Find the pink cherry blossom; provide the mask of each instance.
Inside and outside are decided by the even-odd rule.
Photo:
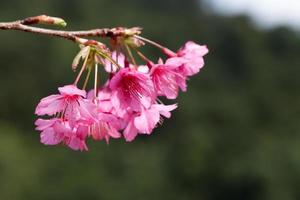
[[[85,142],[86,138],[88,134],[88,127],[84,125],[77,124],[77,126],[72,128],[67,122],[60,124],[63,126],[59,127],[62,129],[60,131],[64,133],[65,134],[64,143],[72,149],[75,150],[79,150],[81,151],[86,150],[87,152],[88,148]]]
[[[60,119],[56,118],[54,118],[49,120],[39,119],[35,122],[36,128],[36,130],[42,131],[40,135],[40,142],[46,145],[56,145],[62,142],[64,138],[64,134],[56,132],[56,131],[55,127],[57,123],[60,123]]]
[[[68,112],[73,112],[73,108],[76,108],[78,104],[78,100],[82,100],[82,98],[86,96],[86,92],[82,90],[80,90],[74,85],[66,85],[68,86],[60,87],[58,89],[60,93],[61,94],[51,95],[42,99],[38,105],[37,105],[35,113],[38,115],[50,115],[50,116],[59,112],[62,112],[65,108],[69,107],[67,111]]]
[[[77,125],[76,127],[72,128],[68,122],[58,118],[54,118],[49,120],[39,119],[35,122],[36,127],[37,126],[36,130],[42,131],[40,135],[41,140],[41,144],[42,143],[46,145],[56,145],[62,143],[66,144],[68,146],[72,149],[75,150],[79,150],[83,151],[88,149],[85,143],[85,141],[88,131],[87,126],[78,124]]]
[[[118,71],[110,81],[109,86],[112,92],[111,101],[115,108],[118,110],[126,111],[129,108],[135,111],[141,111],[142,107],[149,108],[152,103],[156,98],[156,94],[154,90],[153,82],[151,80],[149,75],[137,71],[129,68],[125,68]]]
[[[204,65],[204,61],[203,56],[204,56],[208,53],[208,49],[206,45],[199,45],[191,41],[188,41],[176,54],[172,54],[168,52],[170,51],[165,51],[165,53],[171,57],[166,60],[166,65],[175,65],[180,66],[178,69],[179,73],[180,73],[185,76],[190,76],[194,75],[200,71],[200,70]]]
[[[126,141],[130,141],[134,140],[138,133],[145,134],[151,134],[153,130],[159,122],[160,121],[161,115],[167,118],[171,118],[171,111],[177,108],[177,104],[170,105],[156,104],[152,104],[150,108],[146,109],[144,109],[140,112],[139,113],[135,112],[128,116],[128,124],[124,131],[124,136]]]
[[[137,116],[134,120],[135,127],[137,128],[140,133],[151,134],[152,131],[160,120],[160,115],[165,116],[163,117],[170,118],[171,116],[171,111],[177,108],[177,104],[169,105],[158,104],[154,104],[148,109],[146,109],[141,112],[139,116]]]
[[[39,118],[35,123],[36,130],[40,131],[40,140],[42,144],[49,145],[57,145],[62,144],[73,150],[88,151],[86,140],[90,138],[97,141],[104,140],[108,144],[110,140],[124,137],[127,142],[133,141],[140,134],[150,135],[157,126],[161,123],[163,118],[170,118],[173,110],[177,108],[177,104],[165,105],[157,98],[163,96],[169,99],[176,99],[180,90],[185,92],[187,88],[186,80],[191,76],[199,72],[204,65],[203,57],[208,53],[207,47],[199,45],[191,41],[188,42],[175,53],[152,41],[145,39],[143,41],[148,42],[163,50],[168,57],[165,61],[159,59],[157,63],[153,63],[137,49],[140,46],[134,46],[124,43],[127,46],[128,54],[121,53],[122,48],[115,48],[119,51],[111,51],[107,48],[101,50],[100,46],[88,46],[96,43],[92,41],[88,41],[74,60],[73,64],[74,70],[83,58],[83,64],[77,76],[73,85],[68,85],[58,88],[59,93],[41,99],[36,108],[35,113],[39,116],[49,115],[44,119]],[[87,72],[83,87],[86,88],[91,72],[94,72],[94,89],[90,90],[87,95],[85,89],[80,89],[76,86],[81,84],[81,76]],[[108,74],[108,79],[104,85],[99,86],[98,69],[98,65],[103,65],[104,69]],[[131,53],[131,50],[136,52],[145,62],[139,66]],[[124,40],[116,41],[116,45]],[[125,55],[130,55],[129,60]]]
[[[76,121],[80,119],[82,116],[86,117],[89,115],[89,111],[92,107],[91,104],[84,100],[86,96],[86,92],[83,90],[78,89],[75,85],[68,85],[63,87],[59,87],[58,91],[59,89],[60,94],[53,95],[43,98],[37,106],[36,109],[36,114],[41,116],[42,115],[53,115],[57,113],[61,113],[62,117],[67,120],[68,120],[71,126],[75,126]]]
[[[158,64],[151,64],[150,76],[151,76],[156,91],[159,96],[165,96],[169,99],[175,99],[178,95],[179,87],[182,91],[186,91],[186,77],[180,74],[177,70],[178,66],[176,65],[167,65],[163,64],[161,60],[160,60]]]
[[[122,121],[115,116],[111,114],[109,114],[99,113],[99,117],[97,122],[90,126],[90,133],[95,140],[100,140],[105,139],[107,143],[109,143],[109,139],[112,138],[119,138],[121,137],[121,133],[118,130],[122,129],[123,125]]]
[[[98,91],[96,99],[95,98],[96,105],[95,105],[97,109],[96,111],[97,115],[95,122],[90,126],[90,130],[89,134],[96,140],[101,140],[105,139],[107,143],[109,143],[109,139],[112,138],[120,138],[122,134],[118,131],[124,128],[124,120],[123,120],[115,115],[117,113],[111,102],[111,91],[108,86],[108,84],[105,84],[103,88],[102,88]],[[94,99],[94,90],[91,90],[88,94],[88,98],[90,99]]]

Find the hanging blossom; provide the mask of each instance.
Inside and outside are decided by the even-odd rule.
[[[46,145],[54,145],[63,144],[74,150],[84,151],[88,149],[86,142],[88,138],[98,141],[105,140],[107,144],[112,139],[124,138],[126,142],[131,142],[139,135],[150,135],[157,126],[162,122],[163,118],[171,118],[171,112],[177,108],[177,104],[165,105],[159,98],[163,97],[174,100],[178,97],[179,91],[187,91],[187,80],[192,76],[198,73],[204,65],[204,61],[203,57],[209,52],[205,45],[199,45],[191,41],[188,42],[176,52],[174,52],[154,42],[142,37],[137,34],[119,35],[121,36],[111,38],[111,43],[113,51],[101,43],[93,41],[80,46],[82,48],[75,58],[72,65],[73,70],[77,70],[78,65],[82,62],[82,66],[74,83],[58,88],[58,94],[51,95],[42,99],[37,105],[35,113],[42,118],[37,119],[35,123],[36,130],[40,131],[40,142]],[[138,48],[146,44],[151,44],[160,49],[163,54],[168,58],[164,59],[158,59],[158,62],[154,62],[147,58]],[[99,86],[99,66],[103,66],[108,78],[103,86]],[[93,71],[94,73],[94,87],[87,91],[86,87]],[[138,64],[133,56],[139,56],[145,63]],[[82,79],[84,73],[86,77]]]

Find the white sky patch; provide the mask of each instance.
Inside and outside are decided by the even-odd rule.
[[[300,0],[205,0],[205,2],[213,6],[214,9],[223,14],[233,15],[236,14],[246,14],[253,18],[259,25],[266,27],[270,27],[280,25],[286,25],[291,26],[296,29],[300,30]]]

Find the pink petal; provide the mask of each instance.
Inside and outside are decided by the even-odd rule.
[[[129,108],[135,111],[140,111],[143,106],[148,107],[150,103],[154,101],[156,97],[156,94],[154,90],[154,87],[149,75],[138,72],[134,69],[124,68],[117,72],[117,74],[111,79],[110,84],[110,89],[113,91],[111,100],[113,105],[115,106],[116,110],[125,110],[125,111]]]
[[[101,90],[98,92],[98,99],[101,100],[109,100],[111,97],[111,91],[107,86],[105,87]]]
[[[80,119],[80,115],[79,106],[77,102],[73,102],[69,103],[65,110],[64,114],[64,118],[68,120],[70,127],[73,128],[76,126],[76,121]]]
[[[46,129],[42,132],[40,136],[41,142],[42,143],[46,145],[56,145],[60,143],[63,139],[61,135],[55,132],[56,131],[52,128],[48,128]]]
[[[58,88],[59,92],[63,95],[69,96],[73,96],[76,95],[81,96],[85,98],[86,96],[86,91],[78,89],[75,85],[65,85],[67,86],[60,87]]]
[[[192,55],[202,56],[206,55],[208,53],[208,49],[206,45],[199,45],[192,41],[188,41],[188,43],[187,41],[183,48],[178,51],[178,54],[181,55],[183,54],[188,56],[194,54]]]
[[[67,137],[70,137],[72,135],[72,131],[70,127],[68,122],[64,121],[60,121],[60,122],[54,124],[53,127],[55,131],[56,132],[63,135]]]
[[[149,67],[145,65],[140,65],[142,66],[138,66],[138,70],[139,72],[147,74],[149,71]]]
[[[67,145],[72,149],[75,150],[81,150],[81,151],[85,150],[87,151],[88,149],[86,144],[85,141],[75,136],[73,137],[71,137]]]
[[[108,112],[106,113],[112,112],[113,108],[113,103],[112,105],[111,101],[100,101],[98,106],[100,111],[103,112]]]
[[[184,58],[180,57],[170,57],[172,58],[168,58],[165,63],[166,65],[175,66],[179,67],[179,66],[183,65],[186,61]]]
[[[153,109],[158,111],[160,114],[167,118],[170,118],[171,117],[171,113],[170,112],[175,109],[177,108],[177,104],[167,105],[159,104],[156,104],[152,105],[152,107]]]
[[[134,124],[138,131],[142,133],[150,134],[155,127],[158,122],[159,122],[160,116],[158,111],[154,109],[150,109],[141,112],[140,116],[134,118]]]
[[[121,136],[121,135],[116,129],[112,128],[108,131],[109,136],[111,136],[113,138],[120,138]]]
[[[36,114],[41,116],[42,115],[53,115],[57,113],[57,112],[61,112],[64,108],[65,107],[65,103],[61,96],[62,95],[53,95],[43,98],[37,106],[35,112]]]
[[[36,130],[42,131],[54,125],[57,120],[60,120],[56,118],[52,119],[48,119],[50,120],[42,119],[37,119],[35,122],[36,127],[37,125]]]
[[[97,117],[97,108],[95,104],[92,101],[85,99],[81,100],[79,100],[79,105],[78,109],[80,114],[80,119],[81,117],[83,121],[86,121],[86,123],[91,124],[95,122]]]
[[[126,141],[129,142],[133,141],[137,135],[138,134],[138,130],[136,129],[132,120],[128,123],[128,124],[123,133]]]

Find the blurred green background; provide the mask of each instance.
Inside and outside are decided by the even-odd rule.
[[[131,26],[139,26],[144,27],[143,35],[176,50],[187,40],[193,40],[201,44],[207,44],[211,52],[206,57],[206,65],[200,73],[189,81],[188,92],[182,93],[178,99],[179,107],[167,121],[150,136],[139,136],[132,144],[121,140],[112,140],[108,146],[103,142],[89,141],[90,152],[75,152],[62,146],[48,147],[39,143],[39,134],[34,129],[34,109],[40,98],[56,92],[58,87],[73,82],[75,76],[70,67],[73,58],[78,50],[78,46],[71,42],[55,38],[11,31],[0,31],[0,192],[0,200],[106,199],[171,200],[177,199],[188,200],[292,200],[300,199],[300,78],[300,34],[285,27],[280,27],[267,30],[259,30],[246,16],[222,17],[210,12],[196,0],[149,0],[115,1],[105,0],[91,1],[33,0],[23,1],[19,0],[1,1],[0,9],[0,21],[9,21],[24,17],[45,14],[62,17],[69,23],[67,29],[86,29],[98,27]],[[145,49],[148,55],[160,55],[157,50],[150,47]]]

